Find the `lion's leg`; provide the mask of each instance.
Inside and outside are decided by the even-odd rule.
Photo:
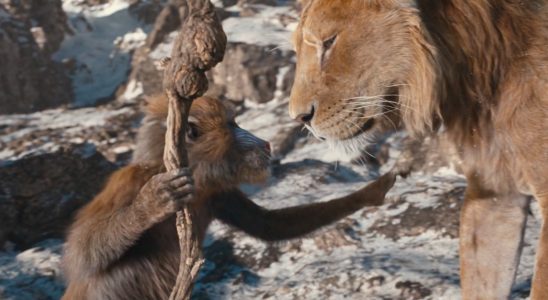
[[[548,193],[536,197],[540,204],[543,221],[539,242],[536,253],[536,258],[535,271],[531,295],[531,300],[541,300],[548,299]]]
[[[508,299],[515,276],[521,252],[523,236],[528,212],[529,202],[527,197],[520,195],[495,196],[489,193],[479,192],[469,180],[469,186],[467,190],[464,204],[461,212],[460,237],[460,259],[462,292],[464,300],[479,299]]]

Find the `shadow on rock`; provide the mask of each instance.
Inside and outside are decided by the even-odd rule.
[[[0,168],[0,246],[8,240],[16,244],[18,249],[25,249],[39,241],[53,237],[63,237],[66,229],[72,220],[73,213],[93,198],[95,194],[99,192],[110,173],[114,171],[116,167],[91,146],[63,149],[53,153],[38,155],[3,164]]]
[[[212,287],[216,290],[223,290],[224,286],[236,284],[239,285],[248,285],[256,288],[260,283],[260,277],[248,268],[248,263],[245,259],[235,254],[234,244],[228,239],[221,239],[215,241],[210,245],[204,248],[204,256],[206,261],[201,271],[193,293],[192,299],[212,299],[209,293]],[[224,299],[231,299],[230,294],[226,294]],[[218,295],[223,293],[216,292],[215,299],[219,299]]]

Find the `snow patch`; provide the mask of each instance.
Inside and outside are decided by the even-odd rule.
[[[144,91],[142,82],[134,80],[131,80],[128,84],[124,93],[121,97],[121,99],[127,101],[138,98],[140,96],[144,94]]]
[[[131,52],[141,45],[145,40],[148,27],[143,25],[128,12],[129,1],[123,0],[116,0],[108,2],[107,4],[84,8],[81,1],[65,0],[62,7],[66,12],[69,19],[69,24],[75,34],[65,37],[60,49],[53,57],[57,61],[73,59],[78,63],[75,72],[71,75],[75,98],[75,106],[82,106],[92,105],[102,99],[112,97],[117,89],[126,79],[130,68]]]
[[[250,17],[231,17],[224,20],[222,24],[229,42],[239,42],[264,46],[269,45],[276,45],[285,50],[289,50],[293,49],[290,42],[290,38],[293,30],[296,24],[291,23],[285,26],[279,20],[279,15],[289,15],[296,18],[297,14],[291,7],[287,6],[274,7],[262,5],[255,5],[252,7],[258,9],[257,13]],[[237,12],[241,10],[238,6],[227,9],[231,11]]]
[[[14,131],[4,135],[0,136],[0,143],[8,143],[22,138],[28,134],[35,131],[44,131],[50,129],[55,129],[64,128],[66,134],[76,134],[87,128],[94,127],[104,126],[110,118],[131,112],[131,108],[124,108],[117,110],[111,110],[92,108],[84,108],[71,110],[63,109],[52,109],[30,114],[8,115],[3,116],[0,120],[0,127],[9,125],[12,126],[19,125],[20,129]],[[9,160],[18,159],[30,154],[49,153],[59,149],[59,145],[53,142],[47,142],[40,146],[21,153],[15,157],[13,150],[6,150],[0,151],[0,160]],[[47,136],[43,136],[42,139],[47,139]],[[30,142],[26,140],[23,144]]]

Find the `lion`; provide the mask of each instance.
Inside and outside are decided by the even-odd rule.
[[[531,196],[537,199],[544,221],[548,215],[548,1],[467,0],[311,0],[302,2],[301,18],[293,37],[297,60],[295,79],[290,98],[289,111],[291,117],[303,123],[317,137],[348,152],[358,151],[366,144],[374,141],[376,135],[401,124],[412,136],[421,137],[431,134],[444,135],[455,148],[461,160],[468,183],[461,215],[459,250],[462,294],[464,299],[504,299],[509,297],[519,261],[523,237]],[[548,221],[542,225],[531,294],[532,299],[548,299]]]

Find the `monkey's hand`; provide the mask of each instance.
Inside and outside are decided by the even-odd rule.
[[[362,208],[365,206],[379,206],[384,204],[385,197],[388,192],[393,186],[396,180],[397,173],[391,171],[378,178],[374,181],[366,186],[355,192],[345,197],[349,199],[353,205],[352,207],[357,210]]]
[[[139,209],[145,213],[154,222],[160,222],[173,214],[194,199],[194,186],[191,173],[188,168],[182,168],[153,176],[141,189],[138,197],[136,203]]]

